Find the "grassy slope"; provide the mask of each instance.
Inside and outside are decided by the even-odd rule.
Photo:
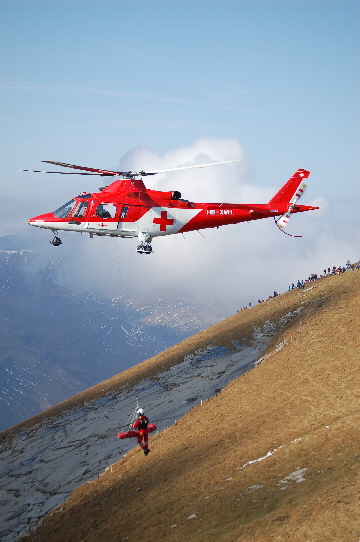
[[[276,338],[266,351],[273,352],[277,344],[287,341],[281,350],[271,355],[260,365],[232,383],[220,394],[195,408],[175,425],[151,439],[152,452],[146,458],[137,447],[97,479],[78,488],[64,505],[46,519],[44,527],[25,540],[64,542],[134,541],[145,540],[190,542],[267,541],[359,541],[360,483],[359,477],[360,451],[359,364],[360,360],[359,319],[359,301],[360,271],[318,280],[310,291],[295,290],[229,319],[189,340],[198,343],[216,335],[215,344],[248,337],[252,325],[301,306],[303,310]],[[304,481],[279,482],[296,470],[305,468]],[[137,372],[152,371],[150,361],[130,373],[136,379]],[[241,468],[250,461],[263,457],[271,450],[277,450],[269,457]],[[158,367],[170,363],[165,354],[154,364]],[[109,381],[103,389],[121,384],[121,374],[113,383]],[[169,349],[170,358],[180,352]],[[193,513],[197,518],[187,519]]]

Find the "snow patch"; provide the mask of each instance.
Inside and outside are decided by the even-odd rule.
[[[285,340],[278,344],[274,350],[268,354],[264,355],[263,357],[259,358],[255,364],[255,366],[257,366],[259,365],[266,359],[280,351],[287,343],[287,342],[286,338]]]
[[[248,466],[249,465],[259,462],[271,456],[276,452],[285,446],[283,445],[280,446],[280,447],[270,451],[264,456],[254,460],[252,460],[246,463],[241,467],[240,467],[236,470],[241,470]]]

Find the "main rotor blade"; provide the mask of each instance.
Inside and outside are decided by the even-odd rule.
[[[190,169],[206,167],[216,165],[237,162],[245,159],[238,159],[236,160],[224,161],[205,164],[200,165],[186,166],[161,170],[156,170],[152,172],[138,171],[140,172],[124,171],[115,171],[92,168],[65,163],[54,161],[43,161],[41,162],[57,165],[82,171],[86,171],[86,173],[74,172],[52,171],[30,170],[25,169],[22,171],[28,171],[40,173],[53,173],[65,175],[85,175],[112,176],[119,176],[133,178],[136,176],[143,176],[154,175],[158,173]]]
[[[246,159],[238,159],[236,160],[224,161],[220,162],[205,164],[200,165],[188,166],[173,168],[161,170],[156,170],[150,173],[141,171],[139,174],[144,174],[148,175],[153,174],[167,172],[172,171],[189,169],[196,168],[201,168],[220,164],[231,163],[241,161]]]
[[[114,176],[121,175],[124,173],[122,172],[118,172],[87,167],[74,165],[70,164],[53,161],[41,161],[43,162],[70,168],[92,172],[102,175],[107,175]]]
[[[21,171],[43,173],[53,173],[65,175],[87,175],[108,176],[116,176],[119,174],[111,173],[93,173],[89,172],[85,173],[81,172],[73,172],[53,171],[33,170],[32,170],[25,169]]]

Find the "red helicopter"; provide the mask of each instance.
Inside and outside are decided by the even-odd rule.
[[[90,233],[90,236],[138,237],[137,253],[152,254],[151,240],[155,237],[209,228],[272,217],[279,228],[284,228],[292,214],[317,209],[313,206],[297,205],[297,201],[302,195],[306,186],[303,180],[309,177],[310,172],[299,168],[267,204],[195,203],[183,198],[179,191],[160,191],[147,189],[141,177],[176,170],[198,168],[236,161],[237,160],[194,166],[189,166],[150,172],[110,171],[85,167],[54,161],[43,161],[51,164],[83,171],[79,172],[47,171],[43,173],[98,175],[104,177],[121,177],[107,186],[101,187],[97,193],[83,193],[75,197],[53,212],[40,215],[28,220],[29,225],[52,230],[54,236],[50,243],[58,247],[62,242],[58,236],[58,230]],[[23,170],[39,172],[34,170]]]

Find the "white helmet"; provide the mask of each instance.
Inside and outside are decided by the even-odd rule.
[[[139,408],[137,413],[138,413],[139,416],[144,415],[144,410],[141,408]]]

